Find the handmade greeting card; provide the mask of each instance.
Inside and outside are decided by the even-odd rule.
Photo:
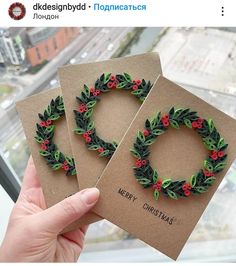
[[[113,59],[101,62],[92,63],[62,67],[59,71],[60,81],[64,100],[72,152],[74,156],[76,169],[80,173],[77,175],[80,189],[94,186],[112,155],[115,151],[117,146],[151,88],[153,83],[161,73],[161,67],[158,54],[154,53],[149,53],[130,57]]]
[[[206,207],[227,171],[236,157],[236,121],[233,119],[177,85],[163,77],[159,77],[134,119],[116,151],[104,171],[97,184],[101,194],[100,198],[93,211],[117,225],[172,258],[176,260],[184,245]]]
[[[17,107],[27,139],[28,145],[34,161],[37,172],[44,194],[48,208],[79,190],[76,174],[75,166],[68,138],[68,133],[66,123],[63,99],[61,95],[61,90],[58,88],[35,95],[17,103]],[[81,225],[94,222],[100,219],[96,214],[89,213],[79,221],[71,225],[66,231],[76,228]]]

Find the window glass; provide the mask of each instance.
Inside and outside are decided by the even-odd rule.
[[[10,28],[0,30],[0,148],[6,160],[11,164],[18,176],[22,178],[29,154],[25,137],[16,111],[14,102],[19,99],[45,90],[57,87],[59,83],[56,70],[59,66],[67,64],[77,64],[107,59],[112,57],[125,56],[152,51],[159,52],[163,68],[163,74],[167,77],[236,119],[236,84],[235,80],[236,72],[236,28],[230,28],[91,28]],[[236,241],[236,230],[234,225],[236,210],[235,202],[236,198],[236,163],[229,171],[194,230],[180,257],[183,260],[198,260],[201,253],[201,259],[205,261],[235,261],[236,257],[235,245]],[[168,261],[167,257],[151,248],[121,229],[104,220],[91,225],[87,235],[85,251],[82,256],[80,261]],[[16,38],[21,40],[21,45],[13,45]],[[36,47],[43,47],[40,56]]]

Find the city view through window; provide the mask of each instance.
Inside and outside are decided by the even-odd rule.
[[[21,181],[29,155],[26,139],[15,106],[15,102],[33,94],[60,86],[56,71],[60,66],[68,64],[78,64],[123,56],[127,56],[151,51],[155,51],[160,54],[164,75],[214,106],[236,119],[236,28],[95,28],[76,28],[72,27],[54,28],[37,28],[0,28],[0,152],[13,169]],[[210,261],[230,261],[235,260],[236,229],[234,223],[235,217],[236,163],[234,163],[221,184],[217,192],[193,232],[181,255],[179,260],[197,260],[200,251]],[[166,257],[117,227],[106,221],[100,221],[90,227],[87,237],[85,251],[81,257],[81,261],[132,261],[168,261]]]

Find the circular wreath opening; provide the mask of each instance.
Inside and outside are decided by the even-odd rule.
[[[96,130],[95,124],[92,118],[93,111],[95,106],[100,99],[100,96],[104,93],[119,89],[124,90],[131,91],[131,95],[132,94],[141,101],[144,101],[152,86],[151,82],[144,79],[134,79],[127,73],[114,75],[111,73],[103,73],[96,81],[93,87],[89,87],[85,84],[80,96],[76,98],[79,104],[78,109],[74,111],[77,128],[73,131],[77,134],[82,135],[83,138],[89,150],[94,150],[98,152],[99,156],[104,157],[111,158],[115,151],[118,145],[116,141],[108,142],[99,137]]]
[[[207,191],[217,177],[214,176],[225,168],[227,156],[226,150],[228,146],[217,130],[212,119],[207,120],[199,117],[196,111],[193,111],[189,108],[185,109],[172,107],[167,114],[162,115],[159,111],[153,118],[145,120],[145,127],[143,131],[139,131],[132,149],[130,150],[132,154],[136,159],[135,166],[133,167],[135,177],[139,184],[143,186],[143,188],[153,188],[153,197],[157,200],[161,193],[165,196],[176,200],[181,197],[185,198],[191,195],[201,194]],[[178,129],[182,126],[185,126],[194,130],[202,139],[204,145],[210,154],[205,159],[203,163],[203,167],[196,173],[191,176],[188,180],[172,180],[172,178],[164,178],[159,176],[157,170],[152,168],[149,159],[150,151],[149,146],[155,142],[159,136],[167,131],[169,127]]]
[[[59,96],[54,99],[52,99],[50,103],[43,113],[39,113],[38,115],[41,122],[36,124],[37,129],[36,132],[35,140],[39,143],[41,148],[39,152],[40,155],[43,156],[48,165],[54,170],[58,170],[60,169],[64,170],[67,176],[76,175],[74,159],[70,157],[65,155],[59,150],[57,146],[54,142],[54,136],[56,127],[55,122],[60,119],[64,118],[65,114],[63,98]]]

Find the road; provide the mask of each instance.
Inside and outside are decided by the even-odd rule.
[[[35,94],[47,89],[50,89],[50,81],[54,79],[58,80],[56,73],[58,67],[69,62],[71,58],[74,58],[76,64],[106,59],[110,58],[114,52],[119,46],[120,42],[128,32],[132,30],[132,28],[92,28],[82,34],[71,46],[64,49],[62,53],[56,58],[49,63],[37,74],[33,76],[30,76],[32,84],[29,84],[24,90],[22,94],[18,96],[15,100],[19,100],[31,95]],[[0,146],[3,147],[5,142],[12,136],[17,136],[22,133],[22,127],[14,105],[6,110],[2,110],[0,114]],[[109,44],[113,43],[113,48],[109,52],[107,49]]]

